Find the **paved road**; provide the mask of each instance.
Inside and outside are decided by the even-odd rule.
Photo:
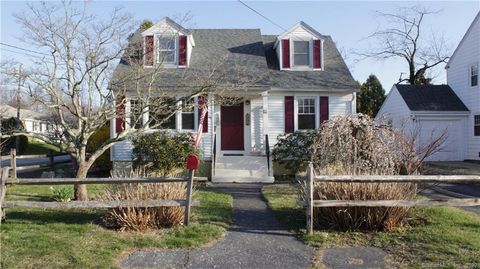
[[[261,193],[261,184],[222,184],[212,187],[217,190],[231,193],[233,197],[234,219],[234,224],[228,231],[225,239],[209,247],[191,250],[174,250],[138,251],[131,254],[119,263],[122,268],[226,268],[230,269],[243,268],[260,268],[264,269],[271,268],[309,268],[314,254],[314,249],[306,245],[282,227],[273,216],[273,212],[268,208]]]

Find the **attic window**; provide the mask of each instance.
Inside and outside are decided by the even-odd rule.
[[[158,63],[175,64],[176,62],[176,41],[174,36],[162,36],[158,38],[159,55],[158,59]]]
[[[293,51],[294,57],[293,62],[295,66],[308,66],[310,57],[309,56],[310,49],[309,46],[310,46],[309,41],[294,41],[293,44]]]

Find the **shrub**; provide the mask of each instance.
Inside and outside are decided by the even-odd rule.
[[[305,170],[309,161],[311,161],[312,153],[312,146],[318,137],[318,130],[312,130],[308,131],[299,131],[281,136],[278,137],[278,141],[273,150],[272,151],[272,156],[273,160],[277,161],[285,166],[289,170],[294,174]]]
[[[193,146],[193,136],[189,133],[176,133],[174,134],[163,131],[158,131],[158,132],[142,135],[133,139],[133,147],[134,163],[136,167],[143,167],[147,173],[152,174],[152,173],[159,174],[163,176],[171,175],[175,170],[184,168],[187,156],[192,153],[196,153],[196,152]]]
[[[50,187],[51,193],[52,193],[52,197],[55,201],[60,202],[69,202],[71,199],[73,195],[73,191],[71,187],[65,186],[61,186],[63,187]]]
[[[110,138],[110,134],[109,123],[107,123],[95,132],[89,139],[87,145],[87,152],[92,153],[98,149],[104,142]],[[98,169],[105,171],[108,171],[112,169],[112,164],[110,160],[110,149],[108,149],[94,162],[93,166]]]
[[[320,132],[311,149],[314,168],[317,174],[326,175],[392,175],[416,173],[418,159],[416,155],[415,148],[402,134],[387,126],[378,125],[368,117],[361,114],[357,116],[336,117],[323,124]],[[404,223],[409,211],[407,207],[334,207],[330,208],[314,208],[314,221],[317,226],[347,230],[365,229],[372,230],[392,230]],[[416,190],[416,185],[408,183],[323,183],[315,182],[314,187],[314,200],[406,200],[415,198]],[[305,193],[301,192],[303,198]]]
[[[144,230],[173,227],[180,225],[184,219],[184,207],[151,207],[147,208],[137,207],[122,207],[108,210],[106,214],[102,219],[105,226],[112,228],[123,230],[144,231]],[[102,198],[106,200],[183,200],[186,196],[186,182],[176,182],[174,183],[150,183],[128,184],[114,184],[109,186]]]
[[[17,130],[17,119],[13,117],[8,119],[2,120],[0,127],[1,127],[1,131],[2,135],[12,135],[16,131],[25,131],[23,124],[20,121],[20,128],[21,129]],[[16,147],[16,142],[17,136],[12,136],[0,139],[1,153],[3,155],[8,155],[11,149]],[[19,135],[19,149],[17,154],[23,154],[26,150],[28,146],[28,137],[23,135]]]

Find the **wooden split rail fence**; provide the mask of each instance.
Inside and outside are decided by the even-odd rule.
[[[307,200],[299,203],[306,206],[307,225],[307,233],[313,233],[313,211],[315,207],[395,207],[402,206],[406,207],[423,206],[456,206],[461,207],[480,206],[480,198],[427,199],[415,200],[314,200],[314,182],[321,182],[348,183],[420,183],[424,184],[431,183],[445,183],[480,184],[480,176],[476,175],[384,175],[347,176],[315,176],[313,166],[310,162],[307,172]]]
[[[108,208],[131,207],[167,207],[180,206],[185,207],[184,225],[188,226],[190,222],[191,207],[200,204],[192,199],[193,179],[194,171],[189,169],[189,174],[187,178],[177,177],[179,178],[171,177],[147,178],[138,177],[136,178],[87,178],[83,179],[75,178],[9,178],[9,167],[4,167],[1,171],[0,194],[0,222],[4,215],[4,208],[20,207],[41,208],[73,209],[88,208]],[[117,184],[140,183],[173,183],[176,182],[187,182],[187,191],[186,198],[182,200],[120,200],[114,201],[100,200],[80,201],[58,202],[53,201],[49,202],[39,201],[5,201],[6,190],[7,186],[12,184],[19,185],[54,185],[77,184]]]
[[[60,156],[67,155],[67,153],[56,153],[51,150],[48,154],[30,155],[17,155],[16,149],[12,148],[10,154],[10,155],[0,157],[0,169],[1,167],[1,161],[6,160],[10,160],[10,166],[11,177],[17,178],[17,172],[20,171],[33,169],[37,169],[45,167],[52,167],[57,164],[62,162],[55,162],[55,156]],[[16,163],[18,159],[35,159],[37,158],[48,158],[48,163],[25,165],[20,166]],[[69,160],[64,162],[71,162]]]

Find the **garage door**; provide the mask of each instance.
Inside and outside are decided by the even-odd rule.
[[[426,145],[438,137],[444,132],[446,132],[446,138],[439,150],[427,158],[427,161],[463,161],[462,146],[463,148],[462,131],[462,120],[423,120],[418,122],[420,128],[419,141],[420,145]]]

